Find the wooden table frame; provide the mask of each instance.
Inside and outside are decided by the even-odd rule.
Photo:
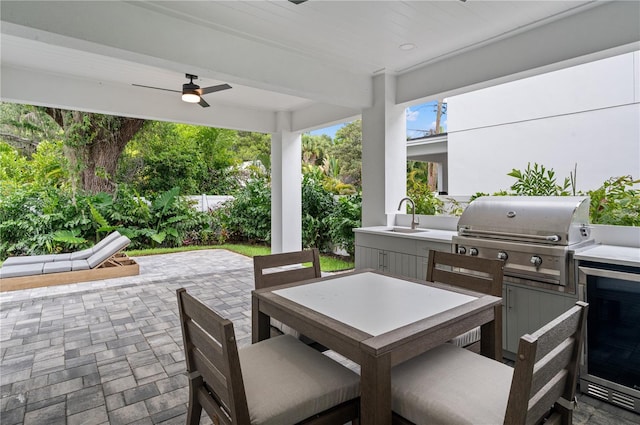
[[[401,363],[480,325],[482,340],[481,347],[483,355],[501,360],[501,350],[497,349],[502,330],[495,327],[494,308],[503,302],[500,298],[441,284],[388,275],[394,278],[477,297],[475,300],[377,336],[373,336],[274,293],[275,290],[311,283],[326,279],[340,279],[344,274],[252,291],[252,343],[269,338],[270,334],[270,317],[276,318],[323,345],[358,363],[361,367],[361,421],[362,425],[375,424],[391,424],[392,415],[391,402],[391,368],[395,365]],[[387,275],[373,270],[359,270],[348,274],[363,273],[367,272]]]

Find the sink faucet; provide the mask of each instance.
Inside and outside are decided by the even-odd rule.
[[[403,202],[406,201],[411,205],[412,214],[411,229],[415,229],[419,223],[415,218],[415,205],[414,201],[410,198],[408,197],[404,197],[406,198],[402,198],[400,202],[398,207],[398,211],[400,211]]]

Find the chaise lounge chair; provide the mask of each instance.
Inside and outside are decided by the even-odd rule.
[[[125,254],[121,252],[131,242],[127,237],[118,234],[114,237],[110,236],[106,243],[100,243],[90,249],[92,253],[86,258],[78,258],[79,255],[62,259],[68,254],[57,254],[63,257],[49,256],[17,257],[26,259],[21,262],[5,262],[0,271],[0,291],[5,291],[71,283],[134,275],[139,274],[139,265]],[[38,258],[40,262],[25,262],[30,258]],[[77,253],[71,253],[86,255],[86,249]],[[50,261],[41,261],[46,259]]]
[[[92,247],[79,251],[70,253],[54,254],[27,256],[8,257],[3,264],[3,267],[26,264],[52,262],[80,260],[86,259],[122,235],[118,231],[114,231],[98,242]]]

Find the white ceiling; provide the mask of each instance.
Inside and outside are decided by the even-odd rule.
[[[449,94],[638,48],[640,26],[638,2],[550,1],[340,1],[310,0],[297,6],[287,1],[89,1],[1,1],[0,6],[1,31],[0,50],[2,71],[1,100],[268,132],[277,131],[277,117],[287,113],[291,120],[291,130],[304,130],[351,118],[373,104],[371,77],[382,72],[396,76],[398,87],[397,104],[417,103],[442,94]],[[131,86],[137,84],[180,90],[186,72],[198,75],[200,87],[228,82],[234,89],[205,95],[210,108],[182,103],[178,93]],[[399,46],[410,43],[416,48],[404,51]]]

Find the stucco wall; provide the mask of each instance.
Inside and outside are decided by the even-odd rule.
[[[584,191],[599,187],[609,177],[629,174],[640,179],[640,52],[635,52],[454,97],[448,99],[448,137],[449,193],[453,195],[470,195],[477,192],[493,192],[510,187],[516,180],[506,175],[514,168],[524,170],[528,162],[541,164],[554,169],[559,182],[569,175],[577,163],[577,189]]]

